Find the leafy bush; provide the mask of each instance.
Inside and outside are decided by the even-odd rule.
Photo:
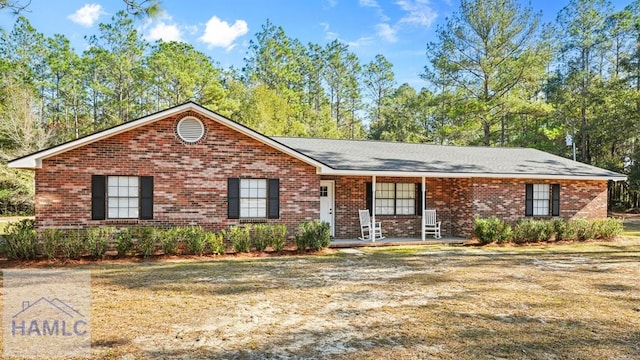
[[[34,215],[34,175],[32,171],[8,168],[6,162],[0,162],[0,214],[5,216],[10,215]]]
[[[59,254],[62,240],[64,234],[61,230],[57,229],[44,229],[40,232],[41,240],[41,251],[44,256],[50,260],[54,259]]]
[[[257,224],[252,227],[251,240],[251,247],[255,248],[259,252],[264,252],[270,243],[270,225],[264,224]]]
[[[25,219],[20,221],[11,223],[7,226],[4,246],[7,257],[12,259],[29,260],[35,259],[38,253],[38,240],[35,228],[35,222],[31,219]]]
[[[230,241],[233,250],[238,253],[249,252],[251,244],[250,239],[250,231],[251,227],[249,226],[239,227],[241,226],[233,226],[223,231],[223,236]]]
[[[570,226],[575,226],[576,236],[577,241],[583,241],[587,240],[594,239],[596,235],[596,231],[595,230],[592,222],[584,219],[580,219],[576,220],[570,220]]]
[[[330,245],[330,224],[326,222],[316,221],[308,221],[299,225],[298,230],[295,236],[295,241],[299,251],[305,251],[307,248],[312,251],[317,251],[326,248]]]
[[[86,230],[87,234],[87,238],[86,245],[88,251],[92,258],[97,259],[102,258],[105,254],[109,244],[113,241],[113,236],[116,232],[116,229],[113,227],[97,227],[95,228],[89,228]]]
[[[491,217],[487,218],[476,218],[474,222],[474,233],[481,245],[488,244],[494,242],[503,243],[511,240],[512,236],[512,229],[510,225],[495,217]]]
[[[555,233],[555,227],[553,222],[542,220],[527,220],[525,221],[519,221],[516,225],[513,231],[513,242],[518,244],[525,243],[533,243],[551,240]]]
[[[226,253],[226,245],[223,238],[222,234],[217,234],[213,232],[206,232],[204,235],[207,246],[211,253],[216,255],[220,255]]]
[[[60,248],[63,255],[63,257],[70,259],[79,259],[86,251],[86,247],[85,240],[83,235],[83,231],[78,229],[79,230],[73,230],[65,231],[62,239],[60,244]]]
[[[623,229],[622,220],[613,218],[602,219],[594,220],[592,225],[595,234],[595,238],[599,239],[610,240],[621,234]]]
[[[177,228],[180,235],[179,237],[185,246],[187,254],[202,255],[204,251],[206,245],[205,236],[205,231],[199,226],[189,226],[185,227]]]
[[[561,240],[572,241],[577,238],[577,229],[575,225],[572,221],[561,219],[554,219],[553,222],[553,228],[555,233],[555,237],[556,241],[563,241]]]
[[[134,235],[139,253],[144,257],[152,256],[155,251],[158,238],[158,232],[155,227],[143,226],[134,229]]]
[[[177,254],[178,250],[178,238],[176,232],[176,227],[171,229],[161,230],[156,230],[159,232],[159,236],[161,243],[162,249],[165,255],[173,255]]]
[[[116,237],[115,246],[118,256],[122,257],[127,255],[131,253],[134,249],[133,236],[131,229],[127,228],[122,228],[118,233]]]
[[[285,225],[280,224],[276,225],[269,225],[268,237],[269,235],[269,244],[275,252],[280,252],[284,248],[285,244],[287,229]]]

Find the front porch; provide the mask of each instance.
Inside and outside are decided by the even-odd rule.
[[[357,239],[332,239],[330,246],[330,248],[342,248],[365,247],[397,246],[431,245],[442,245],[444,244],[454,246],[462,246],[468,239],[457,237],[443,237],[439,239],[428,238],[424,241],[419,238],[407,238],[389,237],[374,242],[368,241],[364,241]]]

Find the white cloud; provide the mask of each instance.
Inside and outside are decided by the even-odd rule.
[[[379,5],[376,0],[359,0],[359,2],[360,6],[365,7],[379,8]]]
[[[356,48],[369,46],[373,44],[374,42],[372,37],[361,37],[354,41],[345,42],[351,48]]]
[[[180,30],[177,25],[165,23],[164,21],[159,21],[150,29],[145,38],[150,41],[160,40],[167,41],[182,41],[182,35]]]
[[[98,19],[100,15],[104,14],[101,4],[85,4],[85,5],[72,14],[70,14],[67,18],[76,23],[86,27],[91,27]]]
[[[431,8],[429,0],[398,0],[396,3],[399,7],[407,13],[401,18],[400,22],[423,26],[430,26],[434,22],[438,15],[436,11]]]
[[[393,43],[397,42],[397,30],[392,27],[388,24],[384,23],[381,23],[376,25],[377,32],[378,36],[379,36],[389,43]]]
[[[329,7],[333,8],[334,7],[337,5],[338,1],[339,0],[328,0],[327,2]]]
[[[246,21],[242,20],[237,20],[231,25],[215,16],[214,16],[207,22],[204,34],[198,39],[212,47],[222,47],[229,51],[235,47],[234,41],[239,37],[246,34],[249,30]]]

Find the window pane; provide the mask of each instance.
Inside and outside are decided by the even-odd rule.
[[[267,189],[267,179],[241,179],[240,194],[240,217],[252,218],[262,218],[266,217]]]
[[[550,215],[549,207],[550,191],[550,186],[547,184],[533,184],[533,216],[546,216]]]
[[[107,195],[107,213],[109,218],[138,218],[139,189],[139,181],[138,177],[132,176],[109,176],[107,179],[108,186]]]

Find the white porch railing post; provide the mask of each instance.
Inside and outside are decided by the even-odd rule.
[[[376,176],[372,176],[372,210],[371,208],[372,216],[371,220],[372,222],[371,227],[373,230],[373,235],[371,236],[372,242],[375,242],[376,226]]]
[[[422,207],[421,211],[422,213],[422,219],[421,236],[421,240],[424,241],[426,240],[425,226],[426,220],[425,215],[426,217],[426,211],[424,210],[428,207],[426,207],[426,180],[424,175],[422,178],[422,190],[421,194],[422,198],[420,202]]]

